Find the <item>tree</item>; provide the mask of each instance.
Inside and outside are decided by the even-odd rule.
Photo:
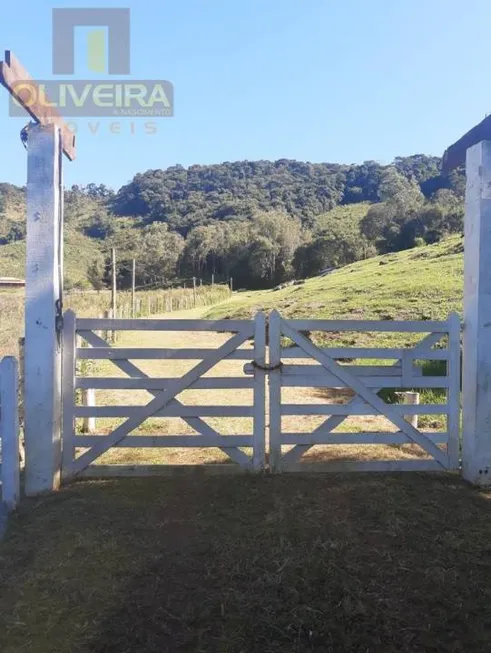
[[[92,261],[88,268],[87,273],[87,278],[90,283],[95,290],[99,290],[103,289],[105,285],[104,281],[106,272],[106,268],[104,260],[101,256]]]
[[[353,224],[347,229],[344,224],[333,223],[329,229],[318,234],[308,243],[299,247],[295,252],[294,265],[296,274],[301,277],[308,277],[318,275],[323,269],[340,267],[354,262],[358,260],[372,256],[376,253],[375,248],[360,233],[358,228]]]
[[[140,281],[145,285],[165,282],[175,278],[179,259],[184,248],[184,240],[178,233],[169,232],[167,224],[154,224],[144,227],[138,247],[138,263],[137,267]]]
[[[394,219],[395,217],[395,213],[392,206],[385,202],[384,202],[371,206],[366,215],[361,221],[360,225],[361,233],[370,241],[375,242],[383,237],[386,230]]]
[[[293,257],[296,250],[302,242],[302,228],[299,220],[284,213],[276,212],[255,214],[251,222],[252,233],[256,236],[256,252],[261,251],[263,256],[267,256],[267,265],[269,272],[266,278],[274,285],[285,279],[291,277]]]
[[[408,179],[399,173],[395,167],[389,166],[383,174],[381,180],[378,193],[380,201],[386,203],[393,211],[395,216],[400,218],[413,212],[420,208],[424,202],[424,197],[418,183],[413,179]]]

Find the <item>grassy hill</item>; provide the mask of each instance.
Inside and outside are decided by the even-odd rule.
[[[325,276],[308,279],[303,285],[291,286],[279,291],[271,290],[236,294],[233,299],[210,310],[207,317],[214,319],[226,317],[243,318],[251,316],[259,310],[269,311],[275,308],[285,317],[291,318],[400,319],[428,320],[433,319],[445,319],[450,311],[462,312],[463,282],[463,239],[459,236],[454,236],[434,245],[426,246],[373,258],[347,266]]]
[[[83,234],[72,231],[67,231],[64,244],[65,252],[65,285],[67,289],[75,287],[84,288],[90,288],[91,286],[87,279],[89,267],[95,259],[102,257],[99,243],[93,239],[87,238]],[[24,278],[25,274],[25,239],[0,246],[0,276],[6,276]]]

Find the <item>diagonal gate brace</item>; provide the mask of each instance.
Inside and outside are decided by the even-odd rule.
[[[379,413],[385,416],[416,444],[426,451],[430,455],[446,470],[447,455],[427,437],[423,435],[387,404],[370,389],[357,377],[319,349],[306,338],[283,321],[282,329],[284,334],[299,345],[303,350],[315,359],[326,369],[353,390]]]
[[[213,356],[200,362],[174,384],[164,391],[155,394],[154,399],[147,404],[144,411],[137,416],[131,417],[118,427],[108,436],[101,438],[101,442],[96,444],[74,462],[74,473],[81,473],[88,465],[110,448],[117,444],[144,421],[173,401],[178,401],[174,398],[213,367],[221,360],[232,352],[245,342],[250,335],[250,331],[242,330],[236,334],[214,352]],[[248,463],[249,459],[244,453],[240,452]]]

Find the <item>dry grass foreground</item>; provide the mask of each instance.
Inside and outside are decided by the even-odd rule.
[[[491,650],[491,494],[478,491],[450,475],[380,475],[320,476],[305,475],[129,479],[71,484],[56,495],[26,501],[13,517],[5,540],[0,546],[0,650],[4,653],[258,653],[294,652],[413,653],[444,651],[455,653],[485,653]]]

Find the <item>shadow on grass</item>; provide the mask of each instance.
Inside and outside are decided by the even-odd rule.
[[[274,477],[159,478],[78,483],[44,499],[26,502],[13,521],[0,552],[0,648],[3,653],[78,653],[163,653],[169,651],[252,653],[323,651],[419,652],[423,651],[482,652],[491,651],[491,505],[489,495],[464,484],[457,477],[442,475],[354,475],[345,476],[286,475]]]

